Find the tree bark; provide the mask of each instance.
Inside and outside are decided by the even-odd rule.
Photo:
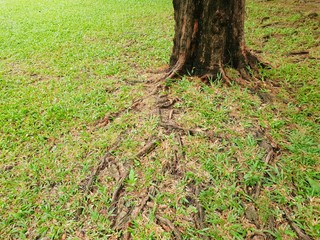
[[[224,67],[228,66],[239,70],[246,68],[246,65],[251,64],[252,56],[245,48],[244,29],[245,5],[245,0],[173,0],[175,25],[175,31],[173,51],[170,60],[170,72],[167,76],[172,77],[178,74],[190,74],[200,76],[206,76],[215,77],[219,73],[224,76]]]

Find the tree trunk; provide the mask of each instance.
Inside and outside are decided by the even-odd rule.
[[[245,0],[173,0],[175,25],[175,31],[173,51],[170,60],[170,72],[168,76],[172,77],[178,74],[190,74],[200,76],[206,76],[215,77],[219,73],[224,74],[223,70],[225,66],[231,67],[239,70],[244,69],[249,62],[248,60],[249,54],[245,49],[244,30]]]

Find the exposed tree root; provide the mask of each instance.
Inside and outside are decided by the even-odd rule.
[[[163,108],[161,109],[165,108],[168,108],[174,105],[178,100],[179,99],[174,99],[170,100],[166,99],[165,100],[161,102],[162,101],[157,102],[157,107],[159,108]]]
[[[148,154],[154,150],[158,144],[160,139],[157,137],[153,136],[145,146],[137,153],[136,158],[140,158]]]
[[[184,173],[183,165],[184,165],[186,159],[185,152],[183,148],[183,144],[182,142],[181,135],[178,133],[174,135],[176,140],[179,144],[179,146],[173,147],[173,157],[169,160],[172,160],[162,166],[162,171],[164,174],[168,173],[175,177],[183,177]]]
[[[119,229],[119,227],[120,223],[117,223],[118,218],[117,215],[119,216],[119,214],[114,214],[118,212],[117,204],[118,205],[120,194],[124,187],[124,183],[127,178],[129,174],[129,170],[127,168],[122,174],[122,176],[119,181],[118,180],[117,186],[112,195],[112,197],[109,209],[108,211],[110,215],[110,217],[112,221],[111,227],[115,229]]]
[[[185,67],[186,59],[186,58],[185,54],[181,54],[179,57],[179,58],[175,65],[170,69],[165,77],[166,78],[170,78],[168,79],[175,78],[177,75],[178,77],[181,72],[182,72],[184,67]]]
[[[184,148],[184,146],[181,135],[179,133],[176,138],[177,138],[177,142],[178,142],[180,147],[180,151],[181,157],[183,157],[186,161],[186,154]]]
[[[255,133],[256,140],[257,140],[260,147],[261,148],[266,151],[266,155],[264,159],[264,169],[261,170],[262,172],[267,172],[266,169],[268,169],[270,164],[274,162],[275,158],[280,154],[280,150],[279,146],[266,136],[264,130],[260,129]],[[264,173],[261,180],[253,187],[251,193],[249,193],[255,200],[259,197],[262,185],[262,183],[263,179],[268,177],[266,173]]]
[[[98,165],[92,173],[88,180],[87,184],[84,187],[85,191],[85,195],[89,193],[91,190],[94,179],[98,176],[101,171],[105,169],[108,163],[108,162],[113,160],[112,152],[118,148],[120,144],[122,139],[121,134],[116,141],[110,149],[105,155]]]
[[[168,227],[169,227],[169,228],[173,233],[175,237],[175,239],[179,240],[183,238],[181,238],[181,233],[179,231],[170,220],[167,219],[160,216],[161,215],[156,215],[155,217],[160,225],[164,225]]]
[[[286,219],[292,229],[293,230],[294,230],[298,237],[298,239],[305,240],[310,240],[314,239],[312,238],[305,233],[292,219],[289,215],[290,214],[286,211],[288,210],[282,209],[284,213],[283,215],[284,219]]]
[[[115,190],[112,195],[111,203],[110,204],[109,211],[108,211],[111,216],[114,215],[119,215],[118,208],[118,204],[121,191],[124,189],[124,183],[127,178],[129,174],[129,168],[125,168],[124,172],[121,175],[121,177],[117,184],[117,186]],[[157,145],[158,139],[152,136],[151,141],[150,141],[136,154],[135,158],[140,158],[148,154],[153,150],[155,149]],[[111,226],[113,228],[117,230],[121,229],[124,223],[128,221],[127,219],[130,215],[132,211],[128,211],[125,217],[124,217],[120,219],[111,217],[113,218],[113,222]],[[137,210],[138,209],[134,209],[134,215]],[[143,207],[145,204],[144,202]]]
[[[226,73],[223,67],[221,61],[219,64],[219,72],[221,73],[222,77],[222,78],[226,83],[228,86],[231,86],[231,81],[232,81],[228,75]]]
[[[272,148],[267,154],[264,161],[265,163],[265,168],[268,168],[269,163],[272,162],[277,155],[277,152]],[[262,180],[254,186],[253,191],[253,195],[256,200],[259,197],[262,185]],[[265,173],[263,177],[263,178],[267,177]]]
[[[172,232],[174,239],[182,239],[182,230],[168,219],[164,217],[165,210],[159,208],[156,203],[152,202],[157,190],[152,186],[141,190],[142,193],[128,200],[128,192],[133,191],[128,188],[127,182],[130,170],[133,166],[134,160],[139,160],[146,159],[149,154],[156,150],[157,146],[162,145],[162,141],[167,141],[163,135],[174,135],[176,144],[168,150],[168,164],[162,166],[162,171],[170,178],[176,180],[182,179],[185,175],[186,169],[183,164],[187,162],[185,151],[184,140],[186,140],[185,135],[201,135],[211,140],[219,138],[216,133],[210,130],[205,130],[198,128],[187,128],[178,125],[175,121],[177,110],[174,112],[174,104],[181,99],[170,99],[168,95],[160,95],[160,88],[163,82],[157,82],[157,84],[148,95],[134,101],[132,105],[115,113],[108,116],[108,120],[118,118],[126,111],[133,111],[137,112],[142,110],[137,107],[142,101],[151,96],[155,97],[155,104],[153,107],[158,110],[159,120],[157,127],[158,132],[157,136],[151,136],[141,149],[137,151],[135,155],[127,161],[127,165],[124,166],[121,162],[116,161],[116,157],[111,154],[120,146],[123,134],[120,134],[118,139],[109,150],[105,156],[98,164],[86,181],[84,196],[84,200],[92,190],[95,180],[102,170],[108,167],[110,168],[111,164],[118,165],[119,177],[114,177],[113,191],[110,196],[111,202],[107,210],[107,214],[111,223],[111,228],[116,232],[121,235],[121,239],[131,239],[130,228],[134,227],[133,222],[140,215],[144,216],[149,211],[151,205],[156,213],[155,218],[155,223],[161,226],[163,230]],[[201,230],[207,227],[205,211],[201,204],[199,197],[201,191],[200,187],[191,182],[186,189],[192,193],[188,196],[189,205],[197,209],[188,220],[197,230]],[[258,231],[251,235],[252,239],[260,239],[259,236],[268,239],[273,239],[272,235],[266,232],[268,230],[273,231],[274,220],[270,225],[263,223],[259,217],[259,207],[252,203],[246,203],[246,208],[245,216],[249,221],[255,225]],[[270,164],[272,164],[279,153],[278,146],[262,131],[256,136],[260,147],[264,149],[266,153],[264,160],[266,170]],[[251,190],[246,192],[251,196],[253,200],[257,199],[263,190],[263,180],[269,176],[264,174],[261,181],[254,186]],[[243,68],[243,77],[239,77],[236,82],[245,87],[250,81],[250,74]],[[299,237],[303,234],[308,237],[301,229],[297,228],[296,224],[286,215],[287,221]],[[233,82],[221,66],[220,71],[222,77],[228,85]],[[81,202],[82,208],[78,215],[79,218],[86,201]],[[199,233],[199,238],[204,239],[206,238]],[[230,140],[226,136],[225,140]],[[312,239],[310,238],[300,238],[302,239]]]
[[[251,188],[247,188],[247,194],[251,196],[255,201],[259,198],[263,184],[263,180],[269,177],[266,170],[270,167],[268,166],[273,163],[275,159],[279,154],[279,147],[271,140],[267,137],[263,129],[259,129],[255,133],[255,137],[258,142],[259,146],[267,153],[264,159],[264,168],[260,170],[264,173],[260,181]],[[274,215],[269,216],[267,223],[263,224],[259,216],[260,216],[259,210],[259,206],[256,206],[256,203],[250,203],[252,202],[245,204],[246,206],[245,217],[259,229],[259,232],[254,232],[254,235],[249,238],[252,239],[275,239],[273,235],[268,231],[274,232]],[[267,231],[262,229],[267,229]]]
[[[245,212],[245,217],[259,229],[260,229],[261,226],[258,212],[254,204],[249,203],[251,204],[247,204]]]
[[[140,199],[140,200],[135,207],[128,209],[123,205],[122,207],[122,211],[125,211],[125,215],[123,216],[122,217],[120,211],[113,219],[111,226],[114,230],[118,231],[122,231],[123,235],[122,239],[130,239],[130,234],[127,230],[131,225],[132,220],[136,219],[137,217],[143,210],[147,204],[147,202],[151,200],[155,193],[155,187],[151,186],[144,192]]]
[[[122,138],[122,134],[120,134],[115,142],[111,147],[109,150],[101,160],[88,178],[82,181],[79,188],[84,190],[83,196],[84,195],[82,200],[81,201],[80,206],[77,211],[75,215],[77,215],[75,217],[77,220],[82,213],[84,207],[83,207],[86,201],[87,197],[87,195],[91,192],[94,181],[100,173],[102,171],[106,168],[109,163],[109,162],[114,160],[112,154],[112,152],[118,148],[121,142]]]
[[[214,133],[211,131],[206,131],[199,128],[195,129],[184,128],[174,123],[173,123],[164,122],[160,123],[160,126],[171,132],[171,131],[175,130],[185,135],[189,135],[188,134],[193,136],[198,134],[203,135],[211,139],[212,138],[214,137]]]
[[[258,95],[264,103],[269,102],[273,99],[269,94],[264,91],[260,91],[267,89],[274,90],[275,84],[270,81],[262,81],[262,78],[260,74],[260,69],[270,69],[272,68],[270,63],[264,62],[256,55],[252,52],[247,50],[244,47],[243,54],[244,61],[240,68],[235,69],[238,73],[239,77],[230,77],[227,72],[221,61],[215,67],[213,71],[212,69],[207,73],[199,76],[202,82],[209,84],[217,79],[219,79],[228,86],[231,86],[234,82],[242,87],[249,89],[253,93]],[[179,60],[169,71],[165,78],[173,79],[176,78],[181,78],[181,76],[186,74],[193,75],[192,71],[189,72],[186,70],[185,61]]]
[[[203,229],[205,227],[204,224],[205,217],[204,210],[200,203],[198,199],[200,192],[199,186],[196,186],[195,189],[195,196],[197,197],[196,202],[196,206],[198,211],[197,212],[197,218],[196,223],[198,224],[196,224],[198,229]]]
[[[264,28],[277,25],[281,24],[281,23],[277,21],[277,22],[270,23],[262,25],[261,28]]]
[[[205,213],[204,209],[199,200],[199,196],[201,191],[199,185],[196,185],[193,190],[194,191],[195,199],[195,206],[197,210],[196,215],[195,213],[194,220],[196,229],[200,230],[205,228],[207,227],[205,221]],[[209,239],[208,237],[202,236],[198,236],[202,239]]]
[[[150,97],[155,95],[158,91],[159,87],[161,87],[161,84],[156,84],[149,94],[143,97],[137,99],[133,101],[133,102],[130,106],[120,109],[119,111],[108,114],[103,118],[100,120],[96,122],[95,126],[98,128],[104,127],[118,118],[123,114],[137,109],[137,108],[142,102]]]
[[[148,190],[144,192],[145,197],[141,200],[137,207],[136,206],[132,213],[132,219],[136,218],[141,211],[142,213],[143,208],[146,206],[147,202],[151,200],[152,197],[154,197],[156,190],[154,186],[150,186]]]
[[[247,65],[248,65],[253,69],[258,72],[259,70],[258,66],[264,69],[271,69],[272,67],[270,63],[263,61],[256,55],[252,52],[248,50],[246,50],[246,60]]]

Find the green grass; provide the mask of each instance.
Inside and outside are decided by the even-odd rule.
[[[263,70],[264,77],[279,84],[273,103],[262,103],[259,97],[238,86],[227,87],[219,83],[207,86],[194,79],[185,77],[179,82],[168,82],[170,89],[165,91],[170,97],[179,99],[174,108],[178,113],[176,123],[187,128],[200,128],[214,131],[216,137],[212,140],[200,135],[183,137],[185,159],[178,163],[176,174],[163,171],[180,148],[175,133],[161,135],[163,140],[151,155],[135,160],[134,155],[147,141],[150,136],[159,134],[159,119],[152,114],[152,102],[144,101],[140,111],[127,111],[106,127],[97,127],[97,122],[109,114],[130,106],[133,101],[149,93],[143,83],[149,78],[146,72],[161,68],[168,63],[172,45],[173,26],[172,3],[166,0],[117,1],[65,0],[0,0],[0,217],[0,234],[2,239],[31,239],[47,237],[51,239],[101,239],[120,234],[111,228],[107,210],[114,190],[112,173],[103,172],[94,183],[94,189],[86,198],[79,186],[90,174],[120,133],[127,131],[123,141],[113,154],[122,164],[134,163],[125,184],[125,200],[127,205],[137,205],[141,192],[156,184],[157,189],[148,212],[137,216],[131,223],[129,230],[133,239],[171,239],[173,234],[159,226],[156,216],[159,211],[181,231],[183,239],[202,239],[204,235],[216,239],[241,239],[268,229],[276,239],[291,239],[297,235],[283,219],[283,209],[289,209],[291,217],[300,228],[316,239],[320,234],[319,217],[320,213],[319,128],[319,79],[317,19],[303,17],[315,10],[301,5],[303,16],[297,11],[299,7],[285,2],[249,1],[247,8],[246,34],[249,47],[263,52],[259,55],[275,67],[271,70]],[[264,128],[267,136],[280,146],[280,153],[270,165],[263,163],[266,153],[259,145],[260,140],[255,137],[257,128]],[[193,198],[197,198],[205,211],[205,229],[196,228],[189,218],[198,212]],[[260,229],[245,218],[248,206],[253,204],[258,210]],[[261,194],[255,199],[246,190],[261,182]],[[296,50],[309,50],[309,59],[286,55]],[[192,190],[195,185],[201,189],[199,196],[193,197]],[[275,218],[275,229],[269,229],[268,221]],[[281,23],[267,28],[261,25],[278,21]],[[77,220],[76,213],[81,206],[84,210]],[[261,24],[262,17],[270,18]]]
[[[133,88],[125,79],[141,79],[139,71],[165,64],[166,58],[170,51],[170,42],[162,35],[171,30],[162,20],[170,10],[170,6],[155,1],[123,1],[119,2],[89,1],[1,1],[0,53],[1,59],[0,124],[1,134],[0,147],[1,168],[14,166],[13,171],[2,171],[1,176],[1,235],[15,238],[34,237],[42,234],[57,238],[65,229],[79,229],[79,224],[72,219],[79,197],[78,184],[88,173],[89,169],[100,156],[104,155],[104,150],[110,143],[115,135],[106,134],[104,129],[95,130],[93,126],[95,121],[107,114],[129,104],[132,99],[141,94],[139,88]],[[113,89],[120,88],[118,94],[106,93],[105,87]],[[157,16],[152,16],[155,6],[160,10]]]

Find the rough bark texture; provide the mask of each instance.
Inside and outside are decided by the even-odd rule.
[[[175,33],[173,50],[170,61],[170,76],[172,77],[177,74],[191,74],[201,76],[215,76],[219,73],[224,74],[223,69],[224,66],[229,66],[236,69],[244,69],[249,62],[250,55],[245,49],[244,30],[245,0],[173,0],[175,25]]]

